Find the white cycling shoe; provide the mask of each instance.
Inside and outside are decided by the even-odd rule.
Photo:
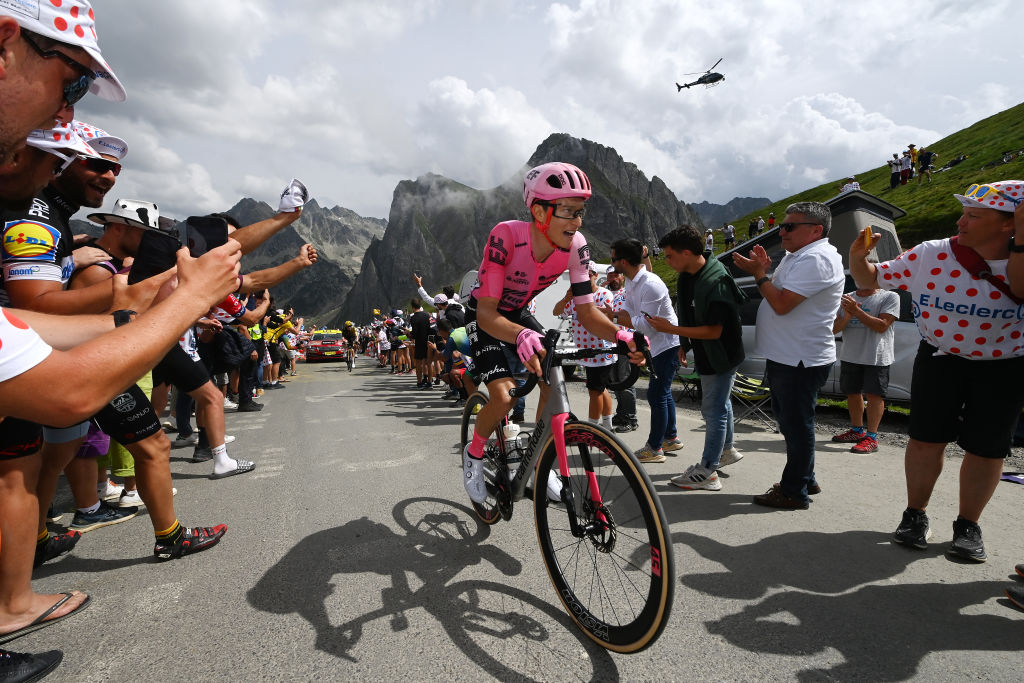
[[[549,470],[547,485],[547,494],[550,501],[558,503],[562,502],[561,499],[562,483],[559,477],[554,470]]]
[[[473,458],[468,451],[469,446],[467,445],[464,455],[464,483],[466,491],[470,498],[474,503],[481,504],[485,502],[488,496],[483,468],[484,464],[482,459]]]

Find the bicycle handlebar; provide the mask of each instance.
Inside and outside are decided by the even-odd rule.
[[[627,354],[631,351],[624,342],[617,342],[615,349],[581,349],[569,352],[559,352],[554,349],[560,334],[559,330],[548,330],[544,336],[543,345],[546,353],[542,362],[542,375],[546,377],[553,365],[561,365],[563,360],[579,360],[606,355],[611,353],[619,355]],[[656,380],[657,376],[653,368],[653,360],[648,346],[646,337],[640,332],[634,332],[633,340],[638,351],[643,353],[652,378]],[[533,373],[529,373],[524,385],[510,390],[510,396],[514,398],[524,397],[530,393],[538,382],[539,376]],[[638,378],[640,373],[640,365],[631,365],[630,374],[627,380],[622,385],[620,390],[632,386]]]

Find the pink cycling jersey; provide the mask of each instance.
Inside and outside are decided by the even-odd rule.
[[[594,299],[588,272],[590,261],[589,247],[582,233],[577,231],[568,250],[556,249],[543,263],[534,260],[530,238],[530,222],[508,221],[498,224],[491,230],[471,296],[477,301],[483,298],[498,298],[498,310],[508,312],[521,309],[536,296],[553,284],[568,267],[575,304],[592,303]]]

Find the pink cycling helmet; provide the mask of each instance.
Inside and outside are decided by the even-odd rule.
[[[535,167],[526,173],[524,181],[524,200],[528,209],[537,201],[551,201],[562,198],[577,197],[586,200],[592,196],[591,184],[586,174],[579,168],[571,164],[560,162],[551,162]]]

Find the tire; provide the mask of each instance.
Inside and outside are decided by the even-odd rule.
[[[568,614],[591,639],[610,650],[622,653],[637,653],[655,642],[667,624],[674,596],[673,558],[668,526],[659,500],[645,472],[633,455],[612,435],[595,425],[574,422],[566,425],[566,443],[573,503],[580,525],[600,524],[588,484],[588,474],[593,473],[612,527],[577,538],[571,532],[564,504],[551,502],[547,493],[548,471],[559,472],[553,439],[546,444],[537,468],[534,497],[537,536],[550,579]]]
[[[497,435],[493,434],[489,439],[485,451],[485,476],[489,493],[487,500],[481,504],[473,502],[472,504],[480,520],[487,524],[494,524],[501,518],[496,499],[493,495],[494,487],[493,482],[497,467],[492,461],[493,457],[497,455],[496,449],[499,448]],[[476,391],[467,398],[462,414],[460,428],[460,448],[458,456],[458,464],[461,471],[463,454],[467,445],[471,442],[473,437],[477,413],[490,399],[485,391]]]

